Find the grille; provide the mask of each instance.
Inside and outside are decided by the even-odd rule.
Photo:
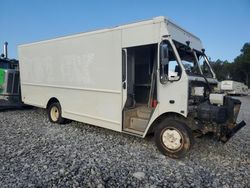
[[[8,71],[8,68],[5,72],[5,84],[4,82],[1,94],[4,95],[9,95],[7,96],[14,95],[19,95],[20,82],[19,71],[15,70],[11,70],[9,69]]]

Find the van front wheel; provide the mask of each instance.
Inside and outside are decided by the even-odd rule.
[[[191,147],[193,140],[192,133],[190,129],[183,123],[173,119],[167,118],[160,123],[156,129],[155,134],[155,139],[156,145],[160,152],[167,156],[171,157],[172,158],[180,158],[184,156],[189,150]]]
[[[49,107],[47,111],[50,122],[55,123],[61,124],[65,123],[65,119],[62,117],[62,113],[61,106],[59,102],[54,102],[56,103],[52,103]]]

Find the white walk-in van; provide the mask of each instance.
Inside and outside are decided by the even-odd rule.
[[[226,141],[236,132],[245,125],[244,121],[236,125],[236,119],[241,105],[240,101],[221,94],[212,93],[217,84],[216,77],[205,54],[200,39],[163,17],[157,17],[153,19],[124,25],[111,28],[82,33],[28,44],[20,45],[18,49],[19,53],[22,101],[26,104],[47,109],[49,120],[54,123],[65,123],[68,119],[82,122],[141,137],[145,137],[148,133],[154,133],[156,145],[163,154],[176,158],[183,156],[191,147],[193,143],[193,136],[200,135],[212,132],[222,141]]]

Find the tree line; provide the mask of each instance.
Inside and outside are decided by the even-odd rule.
[[[226,80],[232,80],[241,82],[245,83],[250,89],[250,42],[246,42],[248,43],[245,43],[240,51],[240,54],[235,58],[233,62],[228,62],[227,60],[223,61],[219,59],[216,61],[211,61],[211,65],[219,81]]]

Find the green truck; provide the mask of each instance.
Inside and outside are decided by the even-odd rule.
[[[5,73],[4,69],[1,69],[0,67],[0,94],[3,93],[3,87],[5,79]]]
[[[0,110],[5,109],[14,108],[23,106],[22,102],[21,101],[20,82],[19,73],[19,62],[15,59],[9,59],[7,53],[7,42],[5,42],[4,48],[4,52],[0,57]]]

